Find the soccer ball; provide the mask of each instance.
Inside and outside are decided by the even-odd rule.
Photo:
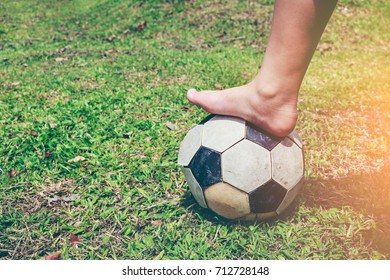
[[[301,139],[295,130],[283,139],[272,137],[254,127],[243,119],[227,116],[211,115],[188,132],[181,144],[178,157],[178,164],[184,167],[184,175],[190,190],[198,204],[205,208],[209,208],[218,214],[228,219],[247,220],[262,220],[277,216],[289,206],[296,196],[301,188],[304,174],[304,160]]]

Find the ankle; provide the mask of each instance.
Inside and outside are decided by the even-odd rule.
[[[245,116],[248,121],[262,128],[275,136],[282,137],[286,136],[294,129],[297,119],[298,114],[297,107],[298,90],[290,90],[282,86],[277,86],[271,83],[267,84],[261,83],[255,80],[247,85],[252,88],[252,93],[256,93],[250,96],[250,104],[251,110],[248,110],[249,115]]]
[[[288,111],[292,113],[297,111],[298,91],[277,87],[273,87],[268,85],[262,86],[252,84],[250,86],[255,94],[252,95],[251,102],[256,108],[258,105],[265,104],[271,109],[272,108],[277,110]]]
[[[288,103],[294,104],[296,106],[300,84],[294,80],[292,81],[287,78],[276,77],[268,78],[268,79],[263,77],[266,76],[259,73],[249,84],[257,94],[257,95],[262,97],[263,100],[278,100],[279,102]]]

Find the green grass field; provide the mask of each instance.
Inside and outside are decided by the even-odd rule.
[[[189,191],[177,162],[178,148],[187,131],[208,114],[188,103],[184,95],[188,88],[211,89],[217,85],[225,88],[245,84],[255,75],[263,57],[271,20],[273,1],[190,1],[62,0],[21,1],[2,0],[0,4],[0,204],[0,259],[38,259],[61,251],[60,259],[390,259],[390,82],[390,32],[390,2],[386,0],[340,0],[313,59],[300,93],[298,130],[305,143],[306,179],[305,187],[289,211],[277,220],[251,224],[228,221],[197,205]],[[174,124],[175,129],[168,129],[167,122]]]

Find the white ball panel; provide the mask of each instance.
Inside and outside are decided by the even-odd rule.
[[[254,190],[271,179],[270,152],[259,145],[245,139],[244,140],[231,147],[222,154],[222,177],[224,181],[248,193]]]
[[[291,140],[289,138],[285,138],[282,142],[275,147],[271,152],[272,170],[272,178],[277,182],[288,190],[295,186],[303,176],[304,169],[303,156],[302,150]]]
[[[194,156],[201,145],[203,129],[203,125],[198,125],[194,127],[187,133],[187,134],[181,144],[180,147],[178,158],[178,164],[184,166],[188,166],[190,163],[193,157]]]
[[[286,210],[289,205],[291,204],[298,194],[303,186],[303,179],[304,181],[303,177],[300,182],[294,187],[288,191],[284,199],[276,211],[279,215],[280,214],[285,210]]]
[[[205,189],[205,196],[208,205],[210,209],[222,216],[226,218],[232,219],[236,219],[246,215],[250,213],[250,210],[248,194],[237,189],[224,182],[220,182],[209,187]]]
[[[207,208],[207,205],[204,196],[202,188],[196,180],[191,171],[189,168],[184,168],[184,174],[187,182],[189,186],[191,192],[195,199],[201,207]]]
[[[239,118],[227,116],[215,116],[204,124],[204,128],[202,141],[202,145],[209,148],[219,152],[222,152],[233,145],[241,140],[245,137],[245,121]]]

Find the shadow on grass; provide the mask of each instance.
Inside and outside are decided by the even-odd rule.
[[[377,173],[359,175],[355,175],[340,179],[332,179],[328,180],[322,179],[315,180],[311,179],[306,180],[301,192],[298,197],[288,208],[283,214],[275,218],[263,221],[270,225],[280,220],[287,220],[292,217],[297,210],[301,202],[310,207],[321,207],[325,209],[334,208],[341,208],[345,206],[349,206],[358,213],[362,213],[374,220],[377,226],[375,230],[367,231],[363,236],[370,247],[385,255],[390,260],[390,164]],[[204,219],[216,224],[230,225],[243,224],[254,224],[249,222],[232,221],[219,216],[210,210],[201,208],[189,194],[183,201],[189,207],[191,212],[199,214]]]
[[[390,165],[384,168],[379,172],[370,174],[356,175],[341,179],[323,180],[307,180],[300,197],[304,202],[306,206],[313,207],[322,207],[326,209],[333,208],[340,208],[344,206],[349,206],[357,212],[362,213],[373,219],[377,226],[375,230],[368,231],[364,236],[365,240],[372,248],[386,255],[390,260]]]

